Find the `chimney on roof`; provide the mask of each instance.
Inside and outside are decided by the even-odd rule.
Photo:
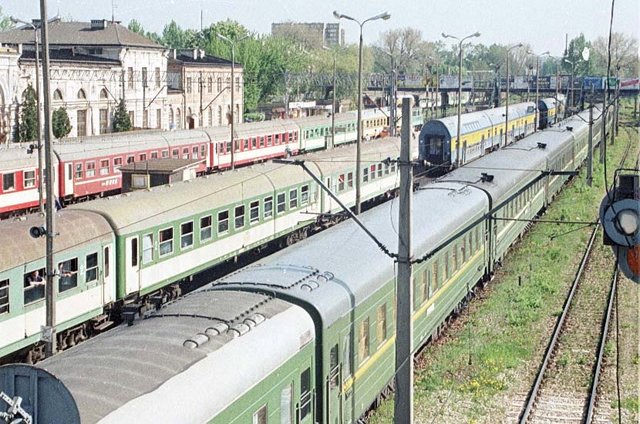
[[[200,59],[204,59],[205,55],[205,51],[203,49],[199,49],[199,57]]]
[[[192,54],[194,60],[197,60],[199,57],[199,49],[193,49]]]
[[[171,49],[172,58],[175,60],[177,59],[177,49],[173,48],[175,49]]]
[[[108,21],[104,19],[100,19],[96,20],[91,20],[91,29],[93,30],[97,30],[106,29]]]

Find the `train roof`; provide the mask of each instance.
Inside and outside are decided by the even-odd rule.
[[[269,120],[257,122],[245,123],[238,123],[234,125],[234,133],[236,138],[243,139],[251,137],[265,136],[270,133],[275,134],[275,133],[294,132],[298,130],[297,125],[290,120],[281,120]],[[230,137],[230,126],[220,126],[218,127],[212,127],[200,128],[210,136],[212,141],[228,141]]]
[[[587,130],[587,125],[578,117],[574,116],[562,122],[560,126],[546,129],[533,134],[496,152],[484,156],[439,178],[435,183],[448,183],[452,181],[465,181],[472,185],[481,187],[490,193],[495,202],[505,200],[505,196],[512,191],[513,187],[527,175],[537,174],[549,169],[547,160],[565,149],[570,141]],[[480,182],[481,172],[485,172],[495,176],[492,182]],[[542,150],[537,143],[542,143],[546,146]],[[572,127],[571,132],[566,127]],[[581,117],[585,118],[583,111]]]
[[[15,220],[6,220],[0,221],[0,234],[2,234],[2,243],[0,243],[0,271],[6,270],[29,263],[45,257],[46,241],[44,237],[35,239],[29,236],[29,229],[34,226],[45,226],[45,216],[38,214],[32,214]],[[54,252],[59,253],[74,248],[85,243],[98,243],[103,240],[108,241],[113,238],[113,233],[107,221],[97,214],[82,211],[63,210],[56,212],[55,223],[56,236],[54,243]]]
[[[130,326],[120,326],[38,364],[61,380],[70,391],[78,407],[82,423],[113,423],[206,422],[243,394],[247,387],[252,387],[272,373],[314,339],[314,328],[312,320],[302,309],[287,302],[256,293],[217,291],[201,289],[184,296]]]
[[[0,173],[10,172],[16,170],[21,170],[27,168],[38,168],[38,153],[35,149],[32,154],[27,153],[27,147],[29,143],[25,145],[19,145],[8,148],[0,148]]]
[[[476,131],[504,122],[506,109],[505,106],[468,113],[461,114],[461,135]],[[427,135],[434,128],[444,126],[447,130],[451,139],[457,137],[457,115],[446,117],[428,121],[424,126],[422,133]],[[535,104],[530,102],[514,104],[509,106],[509,113],[511,118],[515,118],[524,116],[532,111]]]
[[[326,115],[316,115],[316,116],[301,118],[296,118],[291,120],[302,128],[307,127],[321,125],[331,125],[331,117]],[[337,113],[335,116],[335,120],[336,124],[347,122],[355,122],[355,116],[351,113]]]
[[[382,285],[395,278],[396,262],[381,250],[351,219],[297,244],[214,282],[212,287],[241,289],[251,287],[260,287],[288,298],[293,297],[317,310],[326,328],[378,290]],[[447,188],[419,191],[413,197],[413,244],[415,251],[429,251],[467,224],[469,220],[487,210],[489,202],[481,191],[465,189],[465,184],[451,183]],[[364,213],[360,217],[366,227],[392,252],[397,251],[398,239],[398,201],[391,201]]]

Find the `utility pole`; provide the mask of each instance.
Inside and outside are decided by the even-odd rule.
[[[395,73],[394,60],[393,55],[389,55],[391,56],[391,67],[390,96],[390,100],[389,129],[389,135],[395,138],[396,132],[396,126],[395,124],[396,120],[396,116],[397,106],[395,93],[396,89],[395,84]]]
[[[199,73],[199,106],[200,114],[199,112],[200,118],[199,123],[200,127],[204,127],[204,123],[203,112],[204,114],[203,105],[203,92],[204,88],[203,79],[203,74],[201,70]]]
[[[45,290],[46,318],[46,327],[43,332],[43,338],[46,343],[45,356],[49,357],[56,353],[56,335],[55,331],[56,305],[55,301],[57,280],[56,269],[54,265],[54,241],[55,229],[54,224],[55,202],[52,155],[50,101],[49,58],[48,29],[48,20],[46,4],[46,0],[40,0],[41,24],[43,47],[43,87],[44,109],[44,120],[46,191],[46,277]]]
[[[409,99],[404,98],[402,104],[401,148],[399,165],[400,175],[399,209],[398,258],[398,270],[396,299],[397,309],[396,332],[397,336],[396,351],[396,390],[394,416],[394,422],[398,424],[413,423],[413,373],[414,369],[412,352],[413,348],[412,308],[413,302],[412,267],[412,248],[411,244],[412,224],[412,169],[410,153],[410,125],[411,108]]]
[[[337,96],[336,92],[337,88],[337,53],[334,53],[333,62],[333,77],[332,110],[331,121],[332,129],[331,144],[330,148],[333,149],[335,146],[335,129],[336,131],[335,122],[335,118],[337,106]]]
[[[589,124],[588,141],[588,156],[587,161],[588,159],[587,174],[587,185],[592,186],[593,157],[593,135],[592,131],[593,127],[593,91],[591,100],[590,98],[589,113],[589,119],[588,126]]]
[[[606,132],[607,105],[607,97],[609,86],[609,76],[607,75],[604,85],[603,90],[603,106],[601,114],[601,136],[599,150],[599,159],[601,164],[604,163],[605,154]]]

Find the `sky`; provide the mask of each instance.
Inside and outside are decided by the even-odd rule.
[[[553,56],[561,55],[565,47],[565,33],[571,39],[583,33],[589,41],[601,36],[608,36],[611,0],[563,0],[541,1],[507,0],[441,0],[437,1],[419,0],[390,1],[374,0],[322,0],[318,1],[266,0],[48,0],[48,15],[53,16],[58,13],[63,17],[81,21],[111,18],[113,3],[116,19],[126,24],[135,17],[147,31],[161,32],[165,24],[173,19],[183,28],[200,29],[200,10],[203,10],[204,26],[222,20],[230,19],[239,22],[251,31],[263,34],[270,33],[271,22],[334,22],[333,10],[362,20],[386,11],[391,14],[391,20],[368,22],[364,27],[364,39],[367,44],[377,43],[381,33],[387,30],[408,27],[420,29],[425,40],[434,41],[441,40],[441,32],[463,37],[478,31],[482,37],[473,40],[486,45],[495,43],[504,44],[529,43],[535,52],[550,51]],[[615,4],[613,31],[631,34],[640,39],[640,0],[614,0]],[[5,15],[11,15],[24,20],[39,17],[39,0],[3,0],[0,4]],[[343,21],[347,43],[357,42],[359,28],[355,22]]]

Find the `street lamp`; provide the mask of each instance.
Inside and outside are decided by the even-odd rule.
[[[565,58],[564,61],[565,62],[569,63],[571,66],[571,77],[570,81],[571,99],[570,103],[571,107],[574,107],[574,70],[576,61],[571,61]]]
[[[216,36],[222,40],[230,44],[231,48],[232,57],[231,76],[231,82],[230,86],[231,94],[231,102],[230,115],[231,125],[230,123],[231,134],[230,138],[231,142],[231,162],[230,164],[232,171],[235,167],[234,155],[235,149],[234,131],[235,115],[235,109],[234,98],[235,86],[234,88],[235,80],[235,44],[240,41],[245,40],[248,36],[248,34],[238,39],[232,40],[216,32]]]
[[[360,200],[361,184],[361,156],[362,122],[362,67],[363,45],[363,27],[366,22],[382,19],[383,20],[388,20],[391,16],[389,13],[385,12],[366,19],[362,22],[352,17],[334,11],[333,14],[336,19],[344,19],[356,22],[360,28],[358,59],[358,85],[357,89],[358,93],[357,126],[356,155],[356,176],[355,199],[355,214],[358,215],[361,210]]]
[[[534,132],[538,131],[539,121],[539,104],[538,106],[539,98],[539,76],[540,62],[540,58],[545,55],[549,55],[550,53],[548,50],[538,55],[530,51],[529,53],[533,54],[536,58],[536,84],[535,107],[535,123]]]
[[[431,56],[427,56],[427,60],[428,59],[435,62],[436,70],[436,74],[435,95],[431,97],[433,97],[432,103],[431,118],[433,119],[435,114],[435,118],[437,119],[437,113],[439,97],[439,69],[440,63],[439,59],[435,58]],[[431,71],[431,75],[433,76],[433,71]]]
[[[333,77],[332,98],[331,121],[332,128],[331,135],[331,146],[328,148],[335,148],[335,126],[336,104],[336,95],[337,73],[337,51],[333,51]],[[324,50],[332,51],[333,50],[323,45]]]
[[[44,213],[43,188],[43,183],[44,179],[43,172],[43,160],[42,137],[41,133],[40,92],[39,61],[39,43],[38,28],[33,24],[14,17],[10,17],[10,21],[16,24],[20,23],[28,26],[32,28],[34,32],[35,52],[35,84],[37,113],[37,127],[38,125],[37,136],[38,164],[38,187],[39,209],[40,213]]]
[[[391,52],[383,51],[382,52],[390,57],[390,74],[391,78],[390,85],[390,91],[389,95],[390,99],[389,116],[389,128],[388,132],[389,136],[394,137],[396,136],[396,114],[397,110],[396,89],[396,72],[394,60],[394,56]]]
[[[506,92],[505,115],[505,147],[508,143],[508,132],[509,132],[508,128],[509,120],[508,116],[510,87],[509,64],[509,57],[511,50],[524,46],[520,43],[507,49],[506,58]]]
[[[458,86],[458,97],[457,120],[457,127],[456,150],[456,161],[455,166],[458,167],[460,166],[460,151],[461,119],[461,103],[462,83],[461,79],[462,59],[462,45],[465,40],[475,37],[479,37],[481,33],[477,32],[461,39],[455,36],[442,33],[442,38],[452,38],[459,41],[458,45],[459,53]]]

